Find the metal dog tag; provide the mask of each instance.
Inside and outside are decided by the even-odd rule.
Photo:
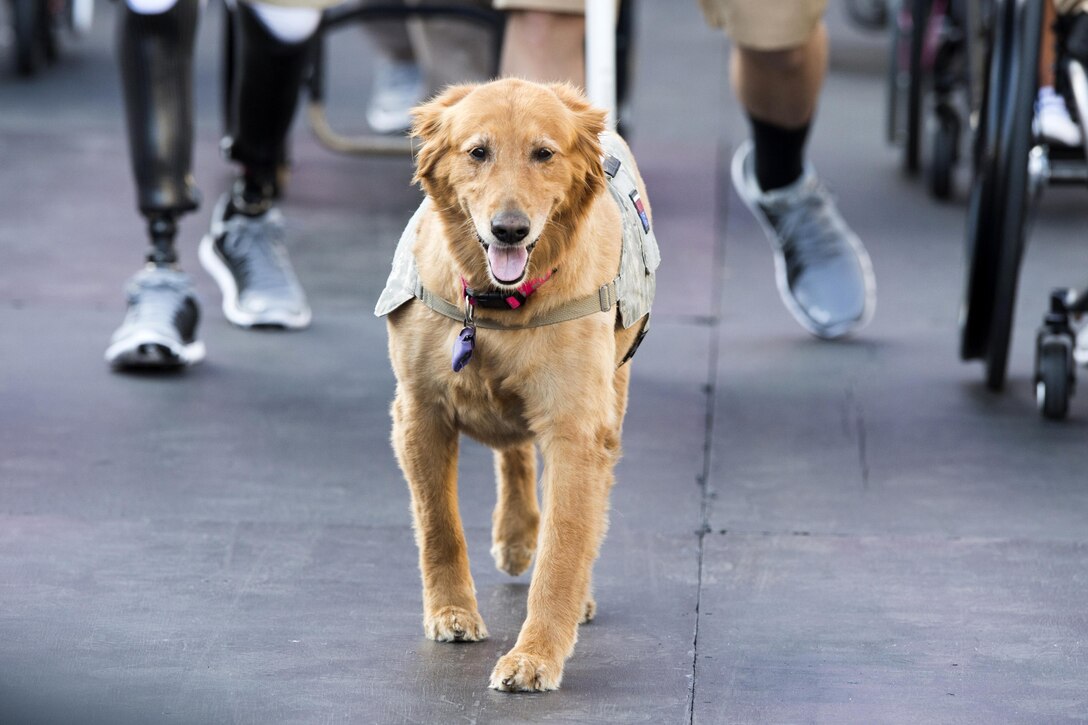
[[[470,325],[462,329],[452,347],[452,368],[454,372],[460,372],[470,361],[474,350],[475,334],[475,328]]]

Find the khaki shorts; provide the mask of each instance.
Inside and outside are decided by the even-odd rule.
[[[1075,12],[1088,12],[1088,0],[1054,0],[1054,4],[1059,14],[1071,14]]]
[[[723,28],[737,45],[758,50],[776,50],[792,48],[803,44],[820,21],[828,0],[699,0],[708,23],[713,26]],[[504,10],[532,10],[580,14],[584,12],[585,0],[493,0],[493,7]],[[1088,0],[1058,0],[1058,2],[1088,3]]]
[[[493,7],[502,10],[530,10],[574,14],[583,14],[586,0],[493,0]]]
[[[756,50],[780,50],[798,47],[804,43],[821,20],[828,0],[699,0],[707,21],[711,26],[723,28],[734,42],[739,46]]]

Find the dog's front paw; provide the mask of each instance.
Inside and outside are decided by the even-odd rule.
[[[510,692],[538,692],[558,689],[562,678],[562,663],[552,661],[536,655],[515,650],[500,658],[491,675],[489,686],[493,689]]]
[[[517,576],[527,571],[533,559],[535,549],[521,544],[495,543],[491,549],[491,553],[498,569],[512,576]]]
[[[427,638],[441,642],[468,642],[484,640],[489,636],[481,616],[476,612],[454,606],[446,606],[429,615],[425,616],[424,627]]]

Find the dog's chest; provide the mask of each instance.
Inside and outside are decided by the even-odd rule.
[[[458,426],[466,434],[489,445],[502,446],[523,442],[532,436],[527,413],[528,406],[522,391],[505,379],[476,376],[479,378],[466,385],[454,385],[450,390],[452,406]]]

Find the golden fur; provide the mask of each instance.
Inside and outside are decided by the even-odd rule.
[[[392,409],[394,449],[411,491],[422,579],[425,635],[436,641],[475,641],[488,637],[477,604],[458,507],[456,473],[460,433],[464,433],[493,448],[498,483],[491,552],[499,569],[515,576],[527,571],[536,553],[525,621],[513,649],[498,661],[489,680],[492,688],[511,691],[553,690],[560,685],[565,659],[573,652],[579,624],[594,617],[591,570],[607,525],[608,497],[620,451],[621,427],[626,408],[630,365],[617,366],[641,327],[619,328],[615,310],[557,324],[522,330],[479,329],[474,359],[458,374],[450,370],[450,349],[462,326],[413,300],[388,316],[389,350],[398,385]],[[517,211],[529,219],[527,243],[535,241],[523,279],[555,273],[519,310],[478,310],[476,315],[515,324],[593,292],[616,276],[621,252],[621,219],[600,164],[604,116],[569,85],[543,85],[510,79],[480,85],[456,86],[414,111],[414,134],[420,141],[416,177],[433,203],[420,222],[414,253],[423,285],[451,302],[462,302],[462,277],[472,289],[510,289],[493,277],[483,245],[495,215]],[[537,503],[536,446],[543,460],[543,512]]]

